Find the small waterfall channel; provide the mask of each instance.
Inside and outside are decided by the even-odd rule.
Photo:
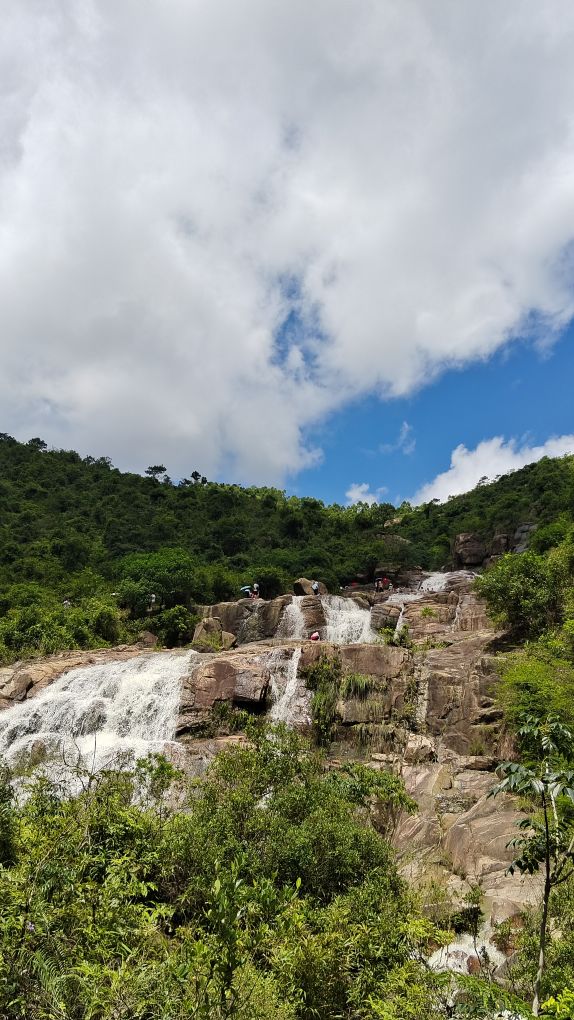
[[[406,606],[410,603],[419,601],[426,595],[443,591],[452,583],[461,580],[472,580],[476,575],[469,571],[457,571],[453,572],[438,572],[430,573],[420,584],[419,588],[413,592],[399,592],[388,595],[387,604],[399,606],[400,612],[395,628],[395,633],[399,634],[404,625],[404,617]],[[459,610],[457,605],[455,620],[452,629],[457,629]]]
[[[268,666],[270,674],[270,690],[272,702],[267,717],[271,722],[282,722],[291,728],[300,725],[308,725],[311,720],[310,704],[311,700],[311,693],[307,690],[304,680],[298,677],[298,670],[302,649],[298,647],[291,651],[279,648],[272,651],[268,661]]]
[[[0,753],[17,772],[30,763],[42,764],[44,772],[56,781],[69,781],[70,765],[98,771],[162,750],[166,744],[174,740],[183,678],[189,671],[196,652],[151,653],[124,661],[116,661],[74,669],[57,679],[39,695],[0,713]]]

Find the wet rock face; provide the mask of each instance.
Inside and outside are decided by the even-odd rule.
[[[486,917],[497,922],[513,916],[527,905],[536,901],[539,890],[539,878],[519,878],[505,873],[514,853],[507,843],[517,832],[517,823],[522,816],[516,801],[508,797],[489,797],[497,777],[490,772],[464,770],[464,763],[455,757],[448,762],[440,762],[399,766],[408,792],[417,802],[419,809],[416,815],[402,818],[394,834],[393,841],[399,853],[402,873],[412,882],[436,881],[456,900],[473,885],[480,884],[484,898],[483,909]]]
[[[320,630],[326,626],[326,619],[321,598],[313,595],[307,595],[302,599],[301,608],[303,615],[305,627],[309,635],[316,630]]]
[[[371,626],[375,632],[384,628],[395,627],[400,615],[400,607],[393,604],[389,604],[385,601],[377,601],[373,606],[371,612]]]
[[[498,679],[493,662],[486,653],[492,637],[483,633],[459,640],[444,648],[428,650],[420,666],[420,683],[426,703],[425,723],[428,734],[441,738],[443,745],[459,754],[492,754],[499,742],[502,711],[493,706],[493,696]]]

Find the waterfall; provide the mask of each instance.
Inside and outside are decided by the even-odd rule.
[[[304,615],[302,609],[303,596],[294,596],[291,602],[284,608],[276,635],[277,639],[283,639],[304,640],[307,636]]]
[[[419,591],[425,593],[438,592],[444,590],[447,585],[451,575],[449,573],[441,572],[433,572],[421,582]]]
[[[60,677],[38,695],[0,713],[0,753],[11,766],[24,766],[37,761],[53,779],[69,779],[69,764],[98,771],[161,750],[166,742],[174,740],[179,707],[182,678],[189,672],[190,662],[198,654],[193,652],[149,653],[124,661],[116,661],[74,669]]]
[[[331,595],[322,597],[323,608],[326,620],[324,639],[335,644],[361,643],[376,641],[376,636],[371,627],[371,618],[370,609],[365,609],[358,605],[354,599]]]
[[[298,677],[298,668],[302,650],[299,646],[291,651],[279,648],[272,651],[268,660],[268,666],[270,673],[270,690],[272,699],[272,704],[268,714],[269,720],[273,722],[282,722],[291,727],[298,725],[307,725],[311,722],[310,709],[311,694],[307,689],[303,680]]]

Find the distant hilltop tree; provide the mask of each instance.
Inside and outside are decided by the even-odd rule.
[[[150,477],[155,481],[158,481],[159,476],[166,473],[166,467],[163,465],[154,465],[149,467],[145,470],[145,474]]]

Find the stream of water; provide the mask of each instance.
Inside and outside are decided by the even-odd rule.
[[[145,756],[154,750],[161,751],[166,743],[174,740],[180,701],[182,679],[189,671],[195,652],[151,653],[124,661],[113,661],[70,670],[37,695],[0,714],[0,752],[9,765],[20,769],[28,763],[41,762],[46,773],[56,780],[71,770],[70,766],[96,771]]]

